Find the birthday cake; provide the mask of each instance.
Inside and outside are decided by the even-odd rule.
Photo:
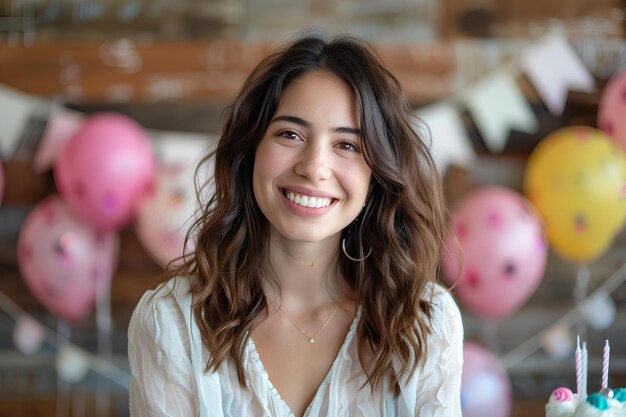
[[[584,398],[578,394],[573,394],[569,388],[559,387],[553,391],[545,407],[546,417],[626,417],[626,388],[621,388],[613,390],[608,389],[604,389],[599,392],[591,394]]]
[[[605,343],[602,365],[602,389],[598,392],[587,395],[587,353],[586,344],[583,344],[583,350],[580,349],[580,342],[578,339],[576,353],[576,377],[577,393],[573,393],[569,388],[559,387],[552,392],[545,408],[545,417],[626,417],[626,388],[609,389],[608,384],[609,346],[608,340]]]

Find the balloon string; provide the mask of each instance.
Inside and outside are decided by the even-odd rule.
[[[86,398],[85,391],[79,387],[75,389],[72,397],[72,415],[75,417],[86,417]]]
[[[493,352],[499,352],[500,348],[500,344],[498,342],[498,330],[499,326],[497,322],[493,322],[483,321],[482,326],[482,335],[485,341],[486,346]]]
[[[590,278],[590,272],[589,267],[585,265],[580,267],[577,272],[576,280],[576,284],[573,291],[574,301],[576,305],[580,304],[582,300],[586,297],[588,290]],[[587,329],[586,323],[583,321],[578,321],[575,325],[576,334],[580,335],[584,339],[586,339]]]
[[[114,382],[126,389],[128,389],[130,377],[129,373],[111,362],[103,359],[70,342],[68,339],[58,332],[52,330],[33,318],[1,291],[0,292],[0,309],[6,313],[17,322],[22,317],[27,316],[31,318],[43,329],[45,342],[58,350],[58,345],[67,344],[74,348],[88,359],[92,370]]]
[[[57,372],[57,387],[56,410],[56,417],[65,417],[69,415],[70,406],[69,403],[70,401],[71,387],[70,383],[63,379],[60,373]],[[71,338],[71,328],[69,324],[63,320],[57,318],[57,342],[59,346]]]
[[[583,299],[584,299],[587,294],[590,278],[590,272],[588,266],[580,266],[577,272],[576,284],[573,293],[575,302],[578,303]]]
[[[95,285],[97,286],[102,282],[101,288],[96,288],[96,315],[97,337],[97,348],[98,356],[107,361],[112,361],[112,329],[111,306],[111,276],[105,277],[99,275],[107,273],[113,274],[102,267],[102,260],[100,256],[96,256]],[[107,390],[98,390],[96,393],[96,413],[98,417],[109,416],[110,400],[110,392]],[[103,240],[99,239],[97,242],[97,253],[101,253],[105,252],[101,248]]]
[[[597,287],[593,293],[583,298],[571,309],[559,319],[553,323],[550,327],[560,325],[570,327],[580,320],[582,317],[579,310],[579,306],[595,296],[606,294],[607,295],[615,291],[626,279],[626,263],[625,263],[606,280],[601,285]],[[524,342],[501,357],[501,362],[504,368],[507,370],[514,366],[541,348],[542,344],[541,342],[545,329],[530,337]]]

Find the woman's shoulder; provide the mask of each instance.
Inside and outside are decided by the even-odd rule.
[[[146,291],[142,296],[135,309],[136,311],[149,310],[174,304],[180,306],[191,305],[191,288],[189,279],[182,277],[175,277],[159,284],[154,288]]]
[[[163,392],[163,386],[179,384],[180,387],[185,387],[188,382],[188,376],[191,372],[192,354],[192,347],[190,335],[191,296],[188,290],[189,286],[186,279],[175,278],[163,283],[151,290],[146,291],[135,308],[128,327],[128,356],[132,371],[136,377],[140,378],[140,384],[154,386],[161,396]],[[180,392],[175,390],[171,392]]]
[[[130,321],[129,332],[136,330],[143,329],[157,336],[164,327],[163,324],[168,323],[180,329],[186,326],[191,309],[192,301],[189,279],[181,277],[176,277],[160,284],[156,288],[148,290],[144,293],[135,308]]]
[[[441,305],[452,304],[456,305],[453,295],[449,289],[438,282],[429,282],[426,286],[424,290],[423,294],[421,298],[424,301],[430,302],[435,305]]]
[[[430,320],[432,329],[435,333],[455,331],[462,331],[462,322],[460,310],[450,290],[439,283],[434,282],[428,284],[422,298],[423,301],[429,302],[430,308]]]

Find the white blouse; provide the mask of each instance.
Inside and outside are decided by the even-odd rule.
[[[128,349],[131,375],[130,388],[130,417],[164,416],[239,417],[295,417],[270,381],[251,338],[247,341],[243,361],[248,381],[248,388],[240,387],[235,367],[230,360],[225,360],[216,372],[203,373],[207,360],[207,350],[202,345],[199,331],[191,309],[192,302],[187,279],[178,278],[144,294],[132,316],[128,332]],[[418,369],[401,388],[400,396],[395,397],[386,379],[383,391],[375,390],[373,394],[367,385],[361,390],[365,377],[352,378],[362,369],[357,356],[356,328],[361,316],[360,306],[337,356],[303,417],[371,417],[378,416],[461,417],[460,388],[462,365],[462,347],[463,329],[459,310],[450,294],[437,285],[433,299],[433,320],[434,332],[428,336],[428,354],[423,367]]]

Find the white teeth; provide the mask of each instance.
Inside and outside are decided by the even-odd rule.
[[[299,205],[304,207],[315,208],[321,208],[329,206],[331,203],[331,199],[327,198],[317,197],[312,197],[304,195],[297,194],[290,191],[287,191],[285,194],[288,199],[293,202]]]

